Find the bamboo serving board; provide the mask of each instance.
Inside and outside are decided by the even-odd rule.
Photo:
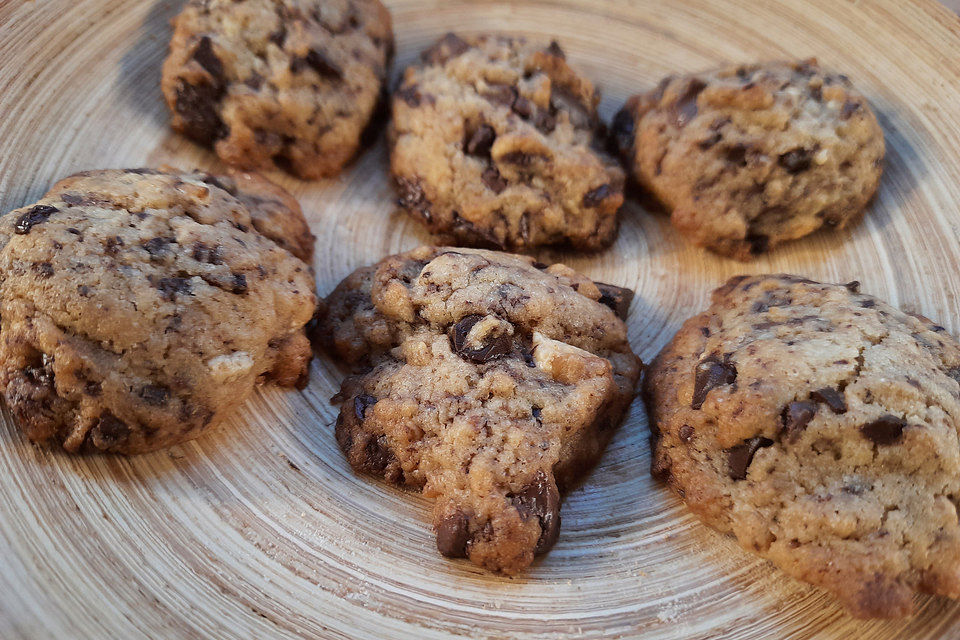
[[[694,520],[673,494],[650,478],[647,421],[638,400],[596,471],[564,501],[562,533],[554,550],[521,578],[508,579],[488,574],[466,562],[445,560],[436,553],[427,500],[353,475],[332,438],[335,409],[328,403],[343,374],[322,356],[314,361],[310,385],[302,392],[259,391],[217,431],[166,451],[128,459],[108,456],[73,457],[26,443],[4,410],[0,424],[0,638],[365,638],[650,638],[655,639],[960,638],[960,603],[922,596],[914,619],[890,622],[853,620],[820,591],[794,581]],[[636,289],[628,330],[634,349],[648,362],[687,317],[705,307],[711,289],[735,273],[790,272],[828,281],[861,280],[864,291],[936,319],[956,335],[960,326],[960,20],[932,0],[634,1],[574,0],[507,2],[395,0],[391,5],[397,39],[397,70],[446,30],[500,30],[560,41],[572,62],[601,85],[607,119],[632,92],[648,89],[669,72],[701,70],[721,63],[810,56],[851,77],[877,110],[887,138],[887,166],[878,197],[861,223],[846,232],[814,235],[748,265],[718,258],[685,244],[665,219],[630,201],[623,209],[620,236],[612,248],[593,257],[542,251],[542,261],[562,260],[596,279]],[[221,170],[216,157],[171,132],[158,83],[177,0],[0,0],[0,210],[32,203],[56,179],[77,170],[162,164]],[[306,184],[280,174],[273,176],[300,198],[318,240],[315,263],[319,291],[325,294],[352,269],[430,240],[417,223],[394,211],[382,140],[337,179]]]

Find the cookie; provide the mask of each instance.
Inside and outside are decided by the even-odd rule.
[[[337,174],[353,157],[381,99],[393,45],[391,15],[378,0],[189,0],[174,22],[174,32],[162,76],[162,89],[173,116],[172,127],[202,144],[211,145],[222,161],[251,170],[279,167],[307,180]]]
[[[960,343],[926,318],[903,313],[878,299],[859,293],[859,284],[823,284],[789,275],[735,277],[714,292],[709,310],[688,320],[645,372],[644,393],[652,425],[655,475],[666,478],[704,523],[734,536],[742,547],[767,559],[794,577],[826,589],[857,617],[897,617],[911,614],[914,592],[960,597],[960,527],[956,510],[960,496]]]
[[[333,356],[358,368],[359,373],[346,379],[336,399],[341,405],[336,431],[337,441],[354,469],[422,492],[435,500],[433,518],[439,552],[449,557],[465,557],[491,570],[515,575],[555,543],[560,528],[560,495],[595,465],[632,399],[641,364],[628,345],[625,325],[615,310],[625,315],[632,294],[628,290],[592,281],[561,264],[546,266],[525,257],[483,250],[424,247],[359,270],[345,279],[327,299],[328,312],[320,323],[320,333]]]
[[[597,149],[602,138],[596,108],[601,97],[590,81],[577,74],[567,63],[563,52],[555,42],[547,47],[531,44],[524,39],[493,35],[466,37],[448,34],[423,54],[421,63],[407,68],[392,101],[393,118],[389,135],[392,172],[401,207],[423,221],[431,231],[447,242],[486,248],[521,250],[542,245],[566,245],[592,251],[610,244],[617,232],[617,213],[623,201],[623,172],[610,157]]]
[[[67,451],[107,451],[133,455],[188,440],[216,425],[261,382],[296,387],[305,384],[311,352],[304,327],[314,313],[316,299],[310,266],[313,241],[296,200],[265,179],[249,174],[223,176],[150,169],[88,171],[63,179],[35,204],[15,210],[0,218],[0,388],[15,420],[31,440],[62,445]]]
[[[665,79],[653,92],[631,98],[613,120],[612,139],[638,182],[670,209],[674,226],[689,239],[720,254],[746,261],[784,242],[810,234],[821,227],[842,228],[858,216],[879,186],[885,146],[882,130],[864,97],[855,90],[846,76],[824,73],[814,59],[802,62],[731,66],[715,71]]]

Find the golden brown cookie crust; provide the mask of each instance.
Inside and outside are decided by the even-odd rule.
[[[613,308],[625,314],[630,301],[627,290],[593,282],[561,264],[541,265],[526,257],[481,250],[427,247],[385,259],[350,276],[327,298],[328,312],[319,325],[331,353],[366,372],[346,378],[336,400],[342,403],[336,431],[338,442],[354,469],[421,490],[435,501],[434,522],[439,550],[446,556],[466,557],[487,568],[511,574],[519,572],[554,544],[560,527],[560,494],[593,466],[619,424],[633,396],[641,365],[627,343],[626,327]]]
[[[423,54],[421,64],[408,67],[393,98],[393,118],[390,131],[391,167],[401,207],[417,217],[445,241],[488,248],[526,249],[542,245],[564,244],[589,251],[610,245],[617,232],[617,213],[623,201],[624,173],[609,156],[598,150],[601,126],[596,109],[601,97],[591,82],[576,73],[567,63],[559,45],[532,44],[523,39],[496,35],[467,37],[448,34]]]
[[[311,354],[304,328],[317,306],[310,267],[283,247],[288,245],[309,256],[312,240],[298,208],[287,208],[288,198],[258,176],[233,177],[150,169],[88,171],[60,181],[37,203],[0,217],[0,388],[18,424],[33,441],[60,443],[67,451],[101,450],[128,454],[141,453],[185,441],[218,424],[224,415],[250,394],[256,384],[269,381],[288,387],[305,383]]]
[[[866,100],[844,76],[823,72],[814,59],[801,62],[730,66],[714,71],[664,79],[653,92],[631,98],[613,120],[613,139],[636,180],[667,206],[677,229],[696,244],[736,259],[747,260],[784,242],[810,234],[823,226],[841,228],[858,217],[878,187],[885,147],[883,133]]]
[[[383,97],[383,88],[393,48],[391,16],[379,0],[190,0],[174,22],[174,33],[163,71],[162,88],[173,116],[172,127],[201,143],[210,145],[226,163],[248,169],[271,169],[277,166],[307,180],[334,175],[356,154],[362,136]]]
[[[766,558],[791,575],[831,591],[855,617],[896,617],[910,614],[916,591],[960,598],[960,529],[956,510],[960,492],[960,345],[940,327],[859,292],[858,284],[821,284],[791,275],[736,277],[714,292],[711,308],[689,320],[647,369],[644,386],[654,445],[653,473],[668,480],[702,521],[734,536],[744,548]]]

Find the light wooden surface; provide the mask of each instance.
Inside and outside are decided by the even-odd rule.
[[[353,476],[333,441],[331,397],[341,375],[327,359],[315,360],[310,385],[302,392],[261,391],[222,428],[194,442],[135,459],[71,456],[30,446],[3,413],[0,437],[0,638],[554,638],[960,638],[960,603],[921,597],[914,620],[860,622],[850,619],[822,593],[793,581],[696,522],[674,496],[648,476],[647,420],[638,401],[597,470],[564,504],[562,533],[555,549],[522,578],[504,579],[437,555],[425,499]],[[888,164],[878,198],[861,224],[842,234],[813,236],[748,266],[714,257],[682,243],[665,220],[629,203],[615,247],[594,257],[543,252],[541,259],[562,259],[598,279],[635,288],[638,294],[630,318],[630,339],[645,361],[650,359],[687,317],[704,306],[710,289],[737,272],[789,271],[831,281],[862,280],[864,290],[937,319],[955,333],[960,329],[960,20],[932,0],[634,1],[568,0],[502,3],[398,0],[392,2],[401,67],[446,29],[495,29],[559,38],[570,58],[602,86],[607,118],[631,92],[649,88],[664,74],[734,61],[811,56],[850,75],[877,108],[888,139]],[[218,169],[215,157],[170,132],[157,80],[178,0],[0,0],[0,208],[6,210],[33,201],[57,178],[80,169],[162,163]],[[319,239],[315,270],[323,293],[354,268],[429,240],[415,222],[393,213],[382,142],[337,179],[309,184],[278,176],[301,200]]]

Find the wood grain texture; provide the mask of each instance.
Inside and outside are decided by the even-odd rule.
[[[822,593],[792,580],[694,521],[676,497],[648,476],[647,420],[638,401],[595,473],[565,501],[560,542],[529,574],[513,580],[492,576],[463,561],[446,561],[436,554],[426,500],[353,475],[337,448],[331,431],[336,412],[328,402],[342,375],[331,362],[320,357],[304,392],[261,391],[218,431],[164,452],[128,459],[105,456],[73,457],[27,444],[4,412],[0,429],[0,638],[555,638],[932,638],[960,637],[960,602],[920,597],[915,619],[892,622],[851,620]],[[817,55],[823,64],[849,74],[879,112],[888,140],[888,162],[880,193],[864,220],[847,232],[816,235],[748,265],[711,256],[682,242],[665,218],[627,204],[619,238],[612,249],[592,257],[541,252],[541,260],[563,260],[597,279],[637,290],[629,323],[631,343],[648,361],[687,317],[705,306],[709,290],[736,273],[786,271],[832,281],[862,280],[863,290],[938,320],[956,335],[960,326],[960,19],[932,0],[686,0],[541,0],[526,2],[394,0],[399,69],[444,31],[495,29],[560,40],[572,61],[597,81],[604,92],[603,113],[608,118],[629,94],[652,87],[667,72],[700,70],[724,62]],[[221,168],[212,154],[169,132],[158,76],[179,0],[0,0],[0,208],[7,210],[35,200],[57,178],[81,169],[169,163],[183,167]],[[300,198],[318,239],[316,270],[320,291],[327,292],[352,269],[429,240],[417,223],[393,211],[382,141],[337,179],[311,183],[274,175]]]

